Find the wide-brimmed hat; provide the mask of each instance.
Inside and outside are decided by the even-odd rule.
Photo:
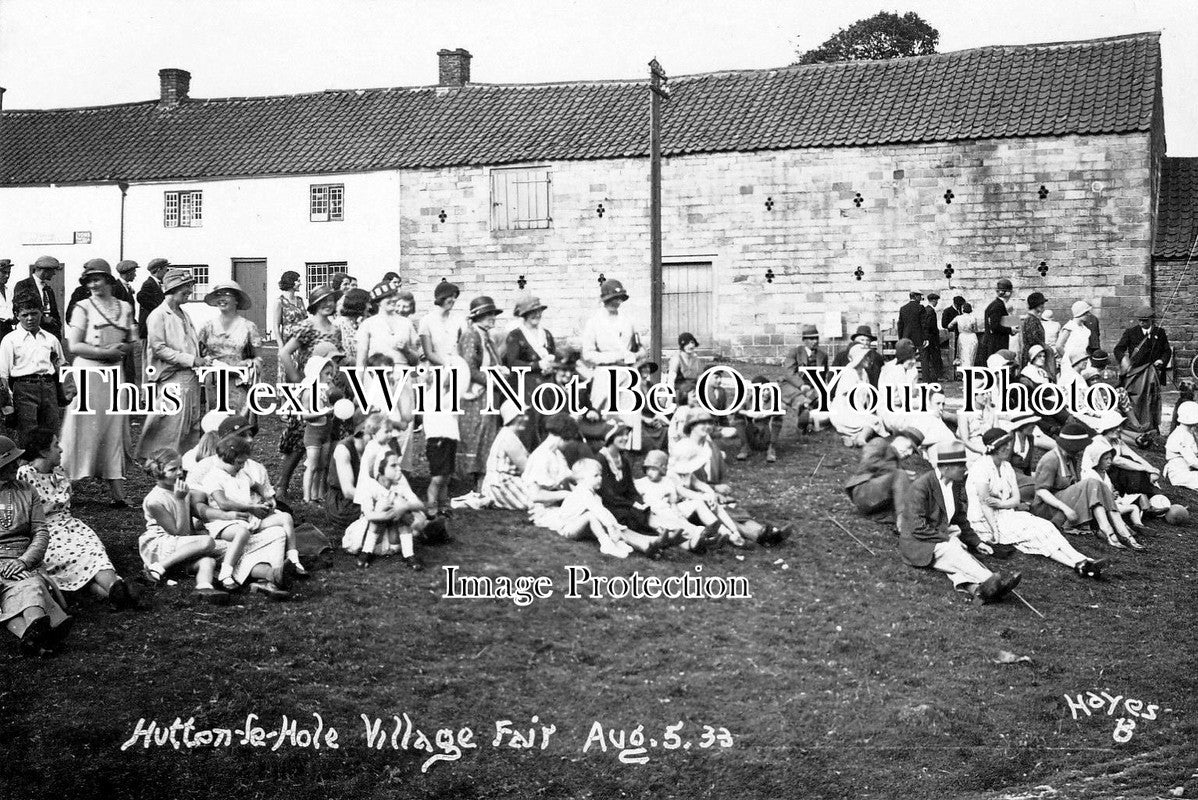
[[[871,341],[876,341],[877,337],[873,335],[871,326],[865,325],[860,325],[850,337],[850,339],[854,339],[858,337],[866,337]]]
[[[1054,440],[1061,449],[1069,453],[1078,453],[1085,449],[1093,439],[1093,435],[1087,427],[1078,420],[1069,419]]]
[[[62,269],[63,265],[59,260],[52,256],[41,256],[32,265],[32,269]]]
[[[695,426],[701,424],[714,424],[715,420],[708,412],[700,410],[686,421],[683,426],[683,433],[688,435]]]
[[[348,355],[331,342],[323,340],[315,343],[312,348],[311,352],[311,356],[321,356],[335,361],[347,358]]]
[[[1084,300],[1076,300],[1071,306],[1071,313],[1074,318],[1080,317],[1091,311],[1091,305]]]
[[[1002,425],[1009,431],[1013,431],[1027,425],[1037,423],[1041,421],[1042,417],[1029,411],[1025,411],[1017,413]]]
[[[115,271],[119,274],[123,274],[137,270],[139,268],[139,264],[133,260],[125,259],[127,260],[122,260],[116,264]]]
[[[801,333],[801,338],[805,339],[810,338],[819,338],[820,334],[816,326],[808,324],[802,326]]]
[[[216,285],[213,289],[206,294],[204,298],[205,303],[211,306],[215,306],[218,298],[221,294],[232,294],[237,298],[237,310],[246,310],[251,308],[252,304],[249,295],[234,281],[227,281]]]
[[[341,298],[341,292],[333,289],[332,284],[324,284],[315,288],[309,293],[307,309],[309,313],[314,313],[316,308],[330,298],[337,300]]]
[[[1155,318],[1156,315],[1154,309],[1149,305],[1141,305],[1136,311],[1134,315],[1136,319]]]
[[[986,448],[987,452],[992,453],[1011,439],[1010,433],[1002,428],[995,427],[989,429],[982,434],[982,443]]]
[[[947,442],[940,445],[933,451],[933,455],[936,465],[943,467],[967,464],[967,455],[964,445],[959,442]]]
[[[1104,438],[1096,438],[1086,447],[1086,460],[1092,459],[1095,466],[1104,454],[1110,452],[1114,452],[1115,448],[1113,444]]]
[[[101,258],[95,258],[86,262],[83,266],[79,281],[81,285],[86,283],[90,277],[97,275],[101,275],[105,277],[110,284],[115,284],[116,280],[113,275],[112,268],[106,260]]]
[[[1030,294],[1027,299],[1027,305],[1029,309],[1036,309],[1046,304],[1047,300],[1043,293],[1037,291]]]
[[[0,468],[21,457],[25,451],[17,446],[13,440],[4,436],[0,436]]]
[[[647,470],[651,468],[655,468],[664,471],[668,468],[669,458],[666,452],[661,450],[651,450],[645,454],[643,462],[643,469]]]
[[[621,282],[613,279],[604,281],[600,289],[600,300],[605,303],[613,299],[619,298],[626,301],[629,297]]]
[[[514,308],[514,315],[522,318],[536,312],[545,310],[548,307],[542,303],[539,297],[534,296],[530,294],[524,294],[516,302]]]
[[[709,462],[709,456],[705,448],[695,441],[688,439],[682,439],[670,445],[668,468],[670,472],[682,475],[689,475],[707,466]]]
[[[1101,434],[1121,426],[1126,423],[1126,417],[1117,411],[1111,409],[1101,413],[1094,423],[1094,429]]]
[[[1179,424],[1190,425],[1198,425],[1198,402],[1190,401],[1185,401],[1180,404],[1177,409],[1177,417]]]
[[[190,270],[174,268],[167,271],[162,280],[162,288],[164,293],[168,294],[186,286],[193,286],[196,282],[195,278]]]
[[[369,293],[369,298],[376,302],[395,296],[398,293],[400,284],[398,279],[381,281],[372,288]]]
[[[434,304],[439,306],[446,300],[460,296],[460,288],[455,284],[445,281],[441,281],[434,289]]]
[[[471,321],[490,316],[496,316],[502,314],[502,310],[497,307],[493,299],[489,296],[477,296],[471,300],[469,308],[468,317]]]
[[[149,261],[146,267],[147,271],[152,273],[160,269],[170,268],[170,264],[168,260],[164,258],[154,258]]]

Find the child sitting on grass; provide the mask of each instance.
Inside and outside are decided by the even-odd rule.
[[[598,493],[602,480],[600,464],[593,459],[583,458],[576,462],[571,470],[574,486],[559,506],[534,505],[530,513],[530,518],[535,525],[549,529],[568,539],[581,540],[591,534],[598,542],[601,553],[618,558],[627,558],[633,551],[633,547],[622,540],[627,532],[604,505]]]
[[[361,508],[366,525],[357,565],[361,568],[370,567],[380,548],[385,555],[399,550],[405,564],[415,571],[423,570],[423,563],[415,556],[414,543],[415,534],[431,526],[424,503],[414,494],[400,468],[401,458],[397,453],[387,451],[378,461],[372,478],[360,482],[355,494],[355,500]],[[435,524],[443,531],[445,521],[436,519]]]
[[[646,454],[643,464],[645,476],[635,481],[635,486],[650,510],[650,524],[656,529],[664,533],[681,533],[684,539],[680,546],[686,550],[698,554],[719,541],[720,520],[706,503],[692,498],[683,499],[677,478],[667,474],[668,456],[664,451],[654,450]],[[691,518],[698,518],[702,525],[691,522]]]
[[[164,448],[154,452],[144,463],[144,469],[156,483],[141,503],[147,528],[138,540],[138,550],[144,564],[143,576],[151,583],[159,584],[172,567],[183,565],[196,574],[196,595],[215,605],[228,603],[229,595],[213,586],[216,565],[215,556],[223,550],[210,534],[195,532],[193,520],[196,514],[190,488],[185,481],[179,454],[174,449]]]

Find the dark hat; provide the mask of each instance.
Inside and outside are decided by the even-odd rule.
[[[852,335],[850,338],[854,339],[861,336],[867,337],[871,341],[876,341],[877,337],[873,335],[871,326],[865,325],[860,325]]]
[[[1149,305],[1142,305],[1137,310],[1135,314],[1135,319],[1154,318],[1156,315],[1154,309]]]
[[[678,336],[679,349],[684,349],[688,344],[692,343],[697,347],[699,343],[696,337],[692,333],[684,332]]]
[[[221,294],[231,294],[237,298],[237,310],[246,310],[252,307],[250,298],[246,292],[242,290],[238,283],[234,281],[229,281],[218,284],[210,291],[206,294],[204,299],[206,304],[215,306],[218,298]]]
[[[336,300],[341,297],[341,292],[334,290],[330,284],[324,284],[315,288],[309,293],[307,309],[309,313],[314,313],[316,308],[329,298]]]
[[[372,295],[364,289],[355,288],[345,292],[342,302],[342,313],[346,316],[360,316],[365,313]]]
[[[1027,305],[1029,309],[1035,309],[1044,306],[1047,301],[1046,297],[1040,292],[1037,291],[1030,294],[1027,299]]]
[[[456,285],[447,281],[442,281],[434,288],[434,303],[439,306],[446,300],[453,298],[457,298],[460,294],[460,288]]]
[[[90,277],[94,275],[102,275],[107,279],[110,284],[115,283],[111,267],[107,261],[101,258],[95,258],[86,262],[83,266],[79,281],[81,285],[87,282]]]
[[[190,270],[182,269],[168,269],[162,280],[163,293],[171,293],[185,286],[193,286],[196,282],[194,277]]]
[[[146,268],[151,273],[157,271],[155,270],[170,268],[170,264],[168,260],[164,258],[154,258],[147,263]]]
[[[13,262],[9,258],[0,259],[0,267],[11,267]]]
[[[959,442],[947,442],[937,447],[934,453],[936,465],[942,467],[967,464],[967,456],[965,448],[963,444]]]
[[[256,427],[247,417],[241,416],[230,416],[223,420],[220,424],[217,430],[217,434],[220,439],[224,439],[234,436],[239,436],[248,431],[256,431]]]
[[[913,300],[917,300],[922,299],[923,295],[920,291],[909,291],[909,299]]]
[[[1042,417],[1030,411],[1023,411],[1015,414],[1006,424],[1007,430],[1012,431],[1016,430],[1024,426],[1040,422]]]
[[[0,436],[0,468],[19,458],[25,451],[17,446],[13,440],[4,436]]]
[[[914,343],[908,339],[901,339],[896,343],[895,356],[895,361],[902,362],[916,358],[917,352]]]
[[[919,429],[908,427],[899,429],[895,431],[895,435],[905,437],[918,447],[922,445],[925,439],[924,434]]]
[[[495,316],[503,313],[495,304],[492,298],[484,295],[476,297],[471,301],[468,314],[468,318],[473,321],[479,319],[489,316]]]
[[[51,256],[41,256],[32,265],[33,269],[42,269],[46,268],[55,269],[62,269],[63,265],[59,260]]]
[[[603,440],[605,444],[611,444],[614,439],[621,435],[626,434],[631,432],[631,428],[627,425],[623,424],[614,424],[604,435]]]
[[[616,280],[605,280],[601,286],[600,291],[600,300],[605,303],[613,299],[619,298],[623,300],[628,300],[628,295],[620,281]]]
[[[524,294],[516,301],[514,309],[514,315],[522,318],[535,312],[544,310],[548,307],[542,303],[539,298],[530,294]]]
[[[998,280],[996,286],[997,291],[1013,291],[1013,283],[1008,279],[1004,278]]]
[[[1075,419],[1070,419],[1065,423],[1055,441],[1063,450],[1069,453],[1075,453],[1080,452],[1086,448],[1094,437],[1086,425]]]
[[[1090,355],[1090,361],[1092,366],[1100,370],[1109,364],[1109,355],[1103,349],[1095,349]]]
[[[131,260],[121,260],[115,267],[117,273],[123,274],[134,271],[139,268],[139,264],[135,261]]]
[[[992,453],[1007,442],[1010,438],[1010,433],[1000,428],[995,427],[987,430],[982,435],[982,441],[986,448],[988,453]]]
[[[819,338],[819,333],[817,327],[814,325],[807,324],[802,326],[801,333],[801,338],[805,339],[812,338]]]
[[[705,411],[700,410],[697,414],[686,421],[683,426],[683,434],[689,434],[694,427],[699,424],[715,424],[715,418]]]
[[[399,283],[398,279],[385,280],[377,284],[370,290],[369,295],[370,299],[377,302],[394,296],[398,293]]]
[[[962,296],[958,295],[953,297],[953,302],[954,306],[960,306],[964,304],[967,300]]]
[[[647,369],[651,374],[656,373],[660,370],[660,366],[657,362],[651,361],[644,361],[637,366],[638,370],[643,370]]]
[[[932,292],[927,294],[927,299],[931,301],[937,301],[940,299],[940,295],[936,292]]]

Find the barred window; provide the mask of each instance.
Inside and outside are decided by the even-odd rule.
[[[195,191],[169,191],[164,193],[164,227],[202,227],[202,191]]]
[[[322,285],[329,283],[334,273],[347,271],[347,262],[308,262],[306,266],[306,285],[309,292]]]
[[[504,230],[547,229],[551,227],[550,202],[551,175],[548,167],[516,168],[492,169],[491,174],[492,230]]]
[[[193,291],[192,300],[202,300],[204,295],[210,291],[210,280],[209,265],[203,264],[172,264],[172,269],[181,269],[189,271],[196,281]]]
[[[310,221],[316,222],[335,221],[342,221],[344,217],[344,184],[339,184],[310,185]]]

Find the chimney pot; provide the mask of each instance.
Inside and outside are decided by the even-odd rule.
[[[470,82],[470,63],[472,56],[467,50],[459,48],[455,50],[443,49],[438,51],[439,63],[439,85],[443,87],[460,87]]]
[[[159,69],[160,85],[160,107],[171,108],[188,99],[190,84],[190,73],[183,69],[171,68]]]

